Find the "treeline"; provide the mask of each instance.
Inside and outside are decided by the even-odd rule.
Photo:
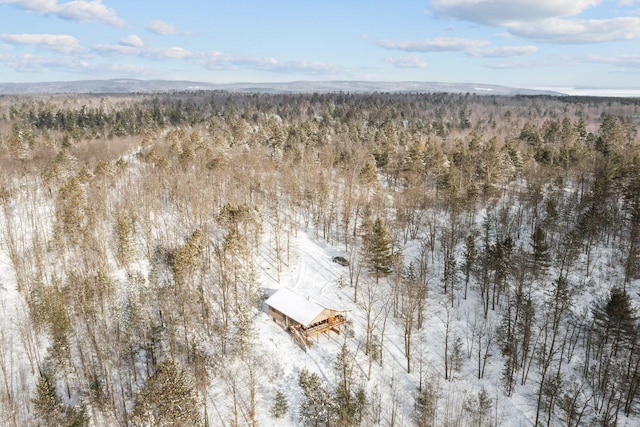
[[[483,387],[458,410],[445,407],[438,397],[466,371],[483,384],[488,364],[500,366],[500,394],[525,396],[539,425],[617,424],[621,417],[637,417],[640,371],[637,302],[640,272],[640,154],[637,127],[640,103],[634,100],[422,94],[338,94],[278,95],[197,92],[120,98],[103,97],[51,97],[3,104],[0,140],[0,200],[2,204],[2,250],[7,252],[28,314],[18,319],[20,340],[5,340],[0,401],[5,424],[144,425],[155,422],[254,425],[264,416],[289,414],[304,425],[399,424],[405,395],[371,390],[372,372],[383,368],[390,327],[402,336],[403,369],[415,377],[415,406],[403,416],[419,425],[454,424],[460,412],[471,425],[490,425],[499,421],[489,415],[495,402]],[[339,356],[343,382],[328,388],[306,370],[299,373],[301,408],[290,408],[281,390],[272,389],[277,369],[268,369],[253,329],[262,296],[257,265],[267,259],[275,281],[290,262],[289,242],[302,229],[346,251],[350,264],[345,283],[363,324]],[[422,369],[427,339],[443,361],[430,372]],[[437,315],[445,326],[442,343],[424,326]],[[356,348],[364,354],[363,379],[353,376]],[[28,366],[8,364],[8,351],[28,355]]]

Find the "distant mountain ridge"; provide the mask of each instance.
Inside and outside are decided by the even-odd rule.
[[[453,83],[406,81],[400,82],[368,81],[300,81],[276,83],[228,83],[224,84],[186,81],[121,79],[91,80],[25,83],[0,83],[0,95],[17,94],[114,94],[148,93],[201,90],[220,90],[232,92],[271,93],[334,93],[338,92],[361,93],[383,92],[398,93],[431,93],[435,92],[466,93],[485,95],[563,95],[563,93],[549,90],[524,89],[504,86],[474,83]]]

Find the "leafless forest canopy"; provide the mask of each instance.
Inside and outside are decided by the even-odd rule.
[[[196,92],[152,95],[61,95],[0,98],[0,251],[4,298],[0,319],[0,425],[133,425],[257,425],[282,419],[298,425],[510,425],[508,401],[518,398],[528,425],[623,425],[640,419],[640,344],[638,316],[640,281],[640,100],[560,97],[503,97],[444,94],[341,94],[273,95]],[[359,325],[347,333],[341,352],[327,361],[327,379],[303,368],[288,392],[270,385],[275,375],[263,353],[256,322],[265,322],[262,266],[268,264],[276,282],[290,266],[290,241],[302,231],[343,252],[350,262],[340,286],[354,306],[351,315]],[[371,379],[388,373],[391,331],[398,331],[406,393],[394,390],[394,379],[386,379],[387,388],[372,387]],[[454,400],[449,385],[469,380],[496,386]],[[440,357],[427,369],[422,364],[426,345]],[[436,335],[427,325],[436,316],[443,321]]]

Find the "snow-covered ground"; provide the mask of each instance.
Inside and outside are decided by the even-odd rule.
[[[369,359],[363,348],[366,331],[366,314],[362,293],[368,284],[376,294],[374,311],[381,313],[383,302],[389,295],[392,277],[382,278],[379,283],[364,269],[360,279],[360,301],[354,304],[354,289],[349,284],[349,269],[331,261],[334,256],[346,256],[343,250],[313,236],[311,231],[300,231],[290,236],[286,259],[279,274],[267,232],[257,258],[258,282],[267,296],[281,288],[288,287],[299,293],[330,301],[349,310],[349,333],[321,335],[306,353],[292,339],[288,333],[270,319],[264,306],[254,314],[254,345],[258,367],[258,424],[265,426],[301,426],[298,411],[302,397],[297,381],[302,368],[316,373],[332,387],[336,382],[335,359],[344,343],[357,362],[356,382],[366,389],[370,407],[379,406],[381,413],[380,425],[413,426],[414,401],[419,385],[427,381],[435,385],[439,391],[437,424],[471,425],[470,414],[465,409],[483,387],[493,401],[489,423],[510,426],[532,426],[534,417],[538,375],[533,373],[525,386],[517,385],[512,397],[505,397],[500,380],[505,362],[497,347],[494,332],[500,321],[492,310],[485,321],[477,293],[472,283],[466,301],[458,291],[451,309],[448,295],[443,295],[440,274],[443,268],[440,256],[436,253],[429,268],[433,271],[421,329],[414,329],[412,341],[412,372],[407,373],[402,319],[390,313],[386,324],[382,346],[382,367],[376,360],[372,363],[369,377]],[[5,369],[1,374],[2,394],[9,399],[32,394],[38,374],[39,352],[46,348],[46,343],[37,342],[22,295],[18,292],[17,283],[6,242],[2,241],[0,248],[0,361]],[[228,384],[217,378],[211,384],[209,394],[209,418],[212,425],[227,425],[230,410]],[[609,252],[597,252],[594,273],[597,280],[574,298],[576,306],[588,309],[595,298],[608,293],[608,288],[594,285],[604,280],[605,266],[611,256]],[[462,344],[462,362],[459,370],[452,370],[452,378],[445,379],[444,353],[448,325],[450,346],[457,336]],[[478,380],[477,333],[480,329],[487,331],[487,338],[493,336],[483,378]],[[275,393],[279,389],[286,397],[289,409],[284,419],[274,419],[269,415]],[[406,263],[418,256],[418,245],[410,240],[403,250]],[[229,375],[246,376],[246,367],[236,362],[229,367]],[[619,426],[637,426],[638,418],[619,418]],[[12,425],[11,421],[0,416],[0,425]],[[382,322],[375,326],[375,335],[381,335]],[[570,280],[587,282],[574,275]]]
[[[342,346],[346,344],[357,366],[355,381],[366,389],[369,410],[380,408],[380,425],[413,426],[414,403],[420,384],[431,383],[438,391],[436,425],[472,425],[472,414],[466,409],[483,388],[491,400],[491,410],[485,422],[492,425],[532,426],[535,415],[538,374],[534,368],[525,386],[517,384],[511,397],[505,396],[501,380],[505,360],[497,344],[496,330],[502,319],[492,310],[485,319],[474,280],[470,284],[467,300],[463,299],[460,290],[456,291],[452,306],[448,295],[442,293],[443,260],[438,246],[429,261],[429,290],[423,311],[424,319],[422,328],[412,330],[412,370],[408,373],[402,319],[389,313],[386,323],[382,322],[384,303],[390,296],[393,274],[377,282],[365,267],[359,279],[359,301],[354,303],[354,288],[349,285],[349,269],[331,261],[334,256],[350,257],[341,248],[316,237],[311,230],[298,230],[290,234],[281,255],[283,268],[278,273],[270,230],[264,234],[256,259],[257,281],[266,296],[286,286],[299,293],[332,302],[348,310],[349,325],[345,334],[321,335],[306,353],[296,344],[288,333],[270,319],[264,306],[254,312],[253,327],[255,366],[258,381],[257,422],[263,426],[301,426],[298,411],[303,396],[297,382],[302,369],[316,373],[332,388],[336,383],[335,360]],[[47,343],[30,322],[23,296],[19,291],[7,241],[6,221],[0,213],[0,365],[4,368],[0,375],[0,394],[6,400],[19,402],[32,397],[42,353],[46,353]],[[588,311],[596,299],[606,296],[612,283],[619,283],[611,251],[597,246],[594,250],[591,277],[579,277],[579,268],[568,277],[582,292],[574,296],[574,312]],[[207,400],[210,425],[228,425],[231,409],[229,387],[246,386],[248,366],[241,360],[234,360],[210,382]],[[378,316],[373,335],[380,336],[384,325],[381,360],[371,363],[363,348],[366,334],[367,316],[365,293],[367,289],[376,294],[371,302],[373,314]],[[444,351],[447,336],[450,350],[456,338],[461,342],[462,363],[445,378]],[[271,418],[270,411],[276,390],[285,394],[289,409],[283,420]],[[483,378],[478,379],[478,340],[489,346]],[[402,249],[405,265],[419,256],[420,246],[411,239]],[[618,426],[640,425],[639,419],[620,416]],[[576,355],[574,362],[565,364],[563,370],[569,378],[581,355]],[[628,290],[634,295],[638,294],[640,282],[635,280]],[[0,426],[14,424],[5,415],[0,414]],[[25,419],[31,419],[19,406],[15,411]],[[536,303],[541,306],[544,290],[542,285]],[[117,283],[125,283],[124,268],[119,279]],[[147,271],[149,266],[142,262],[139,271]],[[447,217],[437,218],[440,223],[446,223]],[[371,417],[362,424],[371,424]],[[50,215],[43,208],[42,215]]]
[[[23,396],[29,396],[34,386],[37,373],[40,348],[34,333],[27,307],[23,298],[18,289],[15,271],[4,242],[6,234],[3,228],[5,223],[0,212],[0,331],[0,364],[2,368],[0,380],[0,394],[17,413],[28,417],[28,408],[21,407],[20,402]],[[13,425],[14,420],[10,419],[8,414],[0,414],[0,426]]]
[[[348,285],[339,286],[338,282],[348,283],[348,268],[332,262],[332,257],[343,254],[340,250],[301,231],[291,243],[290,267],[281,272],[280,284],[275,279],[269,263],[264,263],[261,276],[262,285],[270,292],[283,287],[290,287],[301,293],[325,298],[336,302],[350,310],[349,317],[353,334],[348,336],[332,334],[324,335],[306,352],[296,345],[286,331],[270,320],[265,309],[256,320],[257,348],[271,364],[270,368],[273,388],[284,392],[289,403],[289,411],[286,420],[260,419],[260,425],[300,425],[297,414],[301,396],[297,383],[299,371],[303,368],[317,373],[330,384],[335,384],[334,369],[335,357],[345,342],[359,364],[358,376],[360,383],[366,387],[369,399],[382,402],[382,425],[390,424],[395,401],[397,413],[393,414],[395,425],[413,425],[412,416],[415,396],[420,382],[420,375],[439,384],[443,393],[439,400],[443,415],[448,407],[460,411],[466,402],[484,386],[496,402],[493,415],[501,425],[530,425],[531,407],[522,397],[507,399],[503,397],[496,379],[500,377],[501,362],[499,356],[492,359],[486,369],[485,380],[478,380],[474,358],[466,359],[462,369],[454,374],[454,381],[445,381],[443,358],[447,310],[444,303],[437,298],[429,298],[429,304],[425,309],[425,323],[413,338],[414,370],[407,374],[403,332],[398,319],[388,318],[383,353],[383,367],[374,361],[371,378],[367,380],[368,358],[361,347],[367,324],[362,306],[353,302],[353,288]],[[472,299],[458,302],[460,306],[456,311],[472,318],[483,315],[474,310]],[[463,338],[462,328],[470,319],[461,317],[451,319],[453,332]],[[451,413],[449,417],[464,419],[464,413]],[[375,280],[370,277],[361,277],[362,282]],[[382,289],[386,286],[383,279],[378,286]]]
[[[306,352],[296,345],[286,331],[271,321],[264,309],[256,318],[257,351],[269,362],[267,366],[270,384],[264,394],[271,397],[277,389],[285,393],[290,408],[285,420],[274,420],[268,416],[260,419],[260,425],[300,425],[297,410],[302,396],[297,381],[301,368],[317,373],[330,384],[335,384],[334,362],[341,347],[345,342],[359,364],[358,381],[365,386],[371,405],[381,402],[382,416],[381,425],[390,425],[392,418],[395,425],[406,426],[413,425],[414,401],[421,379],[435,384],[439,388],[437,425],[471,425],[471,415],[465,409],[484,387],[492,401],[492,407],[486,422],[491,425],[518,426],[533,426],[538,379],[536,372],[532,374],[525,386],[517,384],[512,397],[505,396],[501,381],[504,360],[496,345],[495,330],[501,320],[491,310],[485,322],[477,293],[471,286],[467,301],[458,292],[452,309],[448,297],[443,295],[440,281],[435,276],[424,309],[424,323],[422,328],[414,332],[412,343],[412,372],[407,374],[402,319],[389,316],[383,346],[383,365],[373,362],[371,376],[367,381],[368,358],[362,348],[366,326],[365,312],[362,305],[353,303],[353,288],[348,285],[348,269],[332,262],[332,257],[343,254],[339,249],[300,231],[291,241],[289,266],[284,268],[278,282],[272,269],[273,263],[266,258],[262,259],[260,279],[263,287],[269,294],[282,287],[290,287],[301,293],[326,298],[348,308],[352,334],[342,335],[324,335]],[[462,340],[463,359],[461,367],[447,380],[444,375],[444,346],[447,318],[449,322],[449,346],[456,336]],[[493,337],[483,378],[478,380],[477,345],[474,341],[473,330],[484,328]],[[594,295],[576,295],[576,305],[589,308],[593,301]],[[404,250],[406,260],[417,255],[415,245],[410,242]],[[628,419],[620,417],[619,426],[638,426],[636,417]],[[442,271],[437,255],[432,266],[434,271]],[[360,284],[374,279],[363,274]],[[266,399],[262,405],[268,409],[273,402]],[[384,289],[387,285],[384,278],[377,287]]]

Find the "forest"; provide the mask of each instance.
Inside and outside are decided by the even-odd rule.
[[[270,425],[313,426],[633,426],[640,421],[640,99],[537,96],[487,96],[448,93],[264,94],[197,91],[131,95],[8,95],[0,97],[0,426],[247,426]],[[263,302],[275,288],[306,285],[349,306],[349,322],[343,333],[321,338],[307,353],[267,317]],[[346,258],[348,266],[330,262],[333,254]]]

